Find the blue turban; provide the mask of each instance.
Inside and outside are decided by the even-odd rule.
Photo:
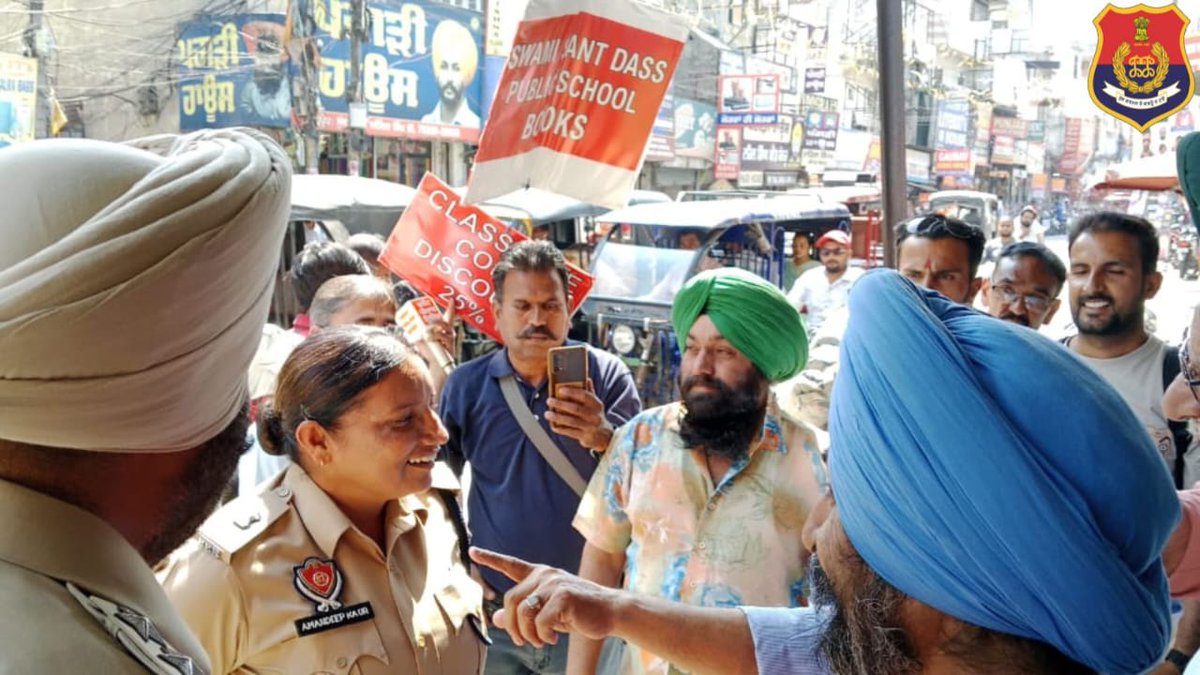
[[[844,531],[863,560],[885,581],[924,604],[976,626],[1048,643],[1083,665],[1107,673],[1139,673],[1161,658],[1171,633],[1168,588],[1160,554],[1181,515],[1167,467],[1146,432],[1116,391],[1064,348],[1030,330],[1004,323],[917,287],[890,270],[865,274],[850,293],[850,318],[831,406],[830,474]]]

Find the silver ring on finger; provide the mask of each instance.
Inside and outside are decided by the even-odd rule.
[[[535,593],[528,596],[525,601],[525,605],[532,609],[532,610],[536,611],[540,608],[542,604],[542,600],[538,594]]]

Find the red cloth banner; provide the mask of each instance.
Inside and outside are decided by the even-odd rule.
[[[454,190],[428,172],[419,184],[417,193],[390,235],[380,260],[390,270],[444,306],[454,300],[456,312],[465,322],[498,342],[503,341],[496,327],[492,306],[493,288],[492,271],[502,255],[527,237],[476,207],[465,204]],[[570,312],[576,311],[592,288],[592,276],[568,263]]]

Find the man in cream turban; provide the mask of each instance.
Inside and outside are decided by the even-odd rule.
[[[775,286],[741,269],[725,268],[701,273],[684,285],[674,300],[672,318],[682,352],[680,388],[683,400],[642,412],[617,433],[591,481],[573,524],[587,539],[580,568],[582,577],[614,587],[624,573],[628,590],[703,607],[748,604],[787,607],[804,603],[805,569],[801,532],[808,511],[821,498],[817,478],[819,459],[816,439],[806,429],[782,423],[768,386],[801,370],[806,357],[806,334],[797,310]],[[635,646],[630,649],[622,673],[672,673],[669,659]],[[579,638],[569,643],[569,672],[596,672],[600,643]]]
[[[0,673],[207,673],[208,660],[157,584],[149,568],[187,538],[217,502],[244,447],[248,420],[246,370],[266,316],[289,204],[289,160],[274,143],[255,132],[209,131],[177,139],[147,139],[157,152],[95,141],[38,141],[0,152],[0,182],[6,186],[5,209],[0,218],[0,449],[0,594],[7,610],[0,614]]]
[[[459,126],[478,129],[480,125],[480,117],[470,109],[467,92],[474,80],[478,69],[479,51],[477,40],[465,26],[451,19],[444,19],[439,23],[432,36],[432,65],[439,94],[439,101],[431,111],[422,117],[421,122]]]
[[[1181,515],[1168,470],[1135,416],[1114,389],[1058,345],[1030,331],[987,316],[917,286],[888,269],[866,273],[850,293],[850,322],[842,348],[842,366],[831,409],[830,492],[805,526],[805,542],[815,554],[811,581],[817,610],[764,608],[698,609],[602,589],[560,572],[476,549],[473,558],[518,580],[495,617],[497,624],[535,644],[554,640],[558,631],[597,637],[613,634],[661,654],[689,673],[842,674],[988,673],[992,675],[1143,672],[1160,661],[1170,640],[1170,603],[1161,552]]]

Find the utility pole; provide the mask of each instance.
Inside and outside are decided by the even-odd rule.
[[[353,0],[350,33],[351,42],[350,57],[350,75],[347,93],[349,121],[347,157],[348,161],[347,174],[355,176],[361,175],[361,151],[363,143],[363,129],[358,126],[359,121],[365,124],[365,119],[357,119],[357,108],[362,106],[361,81],[362,41],[364,30],[364,22],[365,0]]]
[[[46,44],[44,17],[44,0],[29,0],[30,20],[24,36],[27,57],[37,58],[37,82],[35,120],[35,139],[50,137],[50,120],[49,89],[46,69]]]
[[[304,164],[305,172],[309,174],[319,174],[320,144],[320,136],[318,121],[321,107],[320,103],[319,74],[316,65],[319,58],[319,51],[313,38],[314,26],[312,3],[292,0],[289,4],[290,22],[293,27],[292,39],[299,47],[298,52],[300,57],[301,75],[297,100],[299,107],[302,126],[300,131],[305,149]]]
[[[877,26],[880,87],[882,176],[883,188],[883,246],[885,267],[895,268],[897,261],[896,238],[892,229],[907,216],[907,203],[904,85],[903,24],[903,0],[877,0]]]

